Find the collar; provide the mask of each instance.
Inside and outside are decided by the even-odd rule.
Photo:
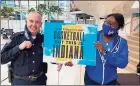
[[[28,30],[27,25],[25,25],[24,32],[25,38],[29,41],[33,42],[33,40],[31,32]]]

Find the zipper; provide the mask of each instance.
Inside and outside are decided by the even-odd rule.
[[[101,55],[100,51],[98,50],[100,56],[101,57],[102,63],[103,64],[103,73],[102,74],[104,75],[102,76],[102,86],[104,84],[104,76],[105,76],[105,63],[106,63],[106,60],[105,60],[103,55]],[[114,49],[117,47],[117,44],[118,46],[120,45],[120,42],[121,42],[121,38],[120,38],[120,41],[117,42],[116,45],[113,47],[113,49],[110,51],[113,52]],[[119,46],[115,53],[118,52],[119,49]],[[119,44],[119,45],[118,44]]]
[[[107,61],[104,60],[102,61],[103,65],[103,73],[102,82],[102,86],[104,84],[104,80],[105,72],[105,62]]]
[[[104,72],[105,68],[105,66],[106,60],[105,60],[103,55],[100,54],[100,51],[99,54],[100,55],[103,66],[103,71],[102,75],[103,73],[102,78],[102,86],[104,83],[104,78],[105,72],[104,74],[105,70]]]

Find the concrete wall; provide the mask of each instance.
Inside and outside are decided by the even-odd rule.
[[[9,29],[13,29],[14,31],[15,32],[22,31],[24,27],[25,23],[25,21],[23,20],[19,21],[21,20],[9,20]],[[1,20],[1,28],[8,29],[8,20]]]

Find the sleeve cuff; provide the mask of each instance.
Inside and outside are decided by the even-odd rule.
[[[13,50],[13,54],[15,54],[20,51],[19,46],[18,44],[17,46],[15,46]]]

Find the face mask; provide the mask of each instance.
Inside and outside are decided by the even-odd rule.
[[[109,37],[114,35],[118,32],[117,31],[114,27],[113,29],[110,25],[103,24],[102,28],[104,28],[102,30],[104,34],[104,35]]]

